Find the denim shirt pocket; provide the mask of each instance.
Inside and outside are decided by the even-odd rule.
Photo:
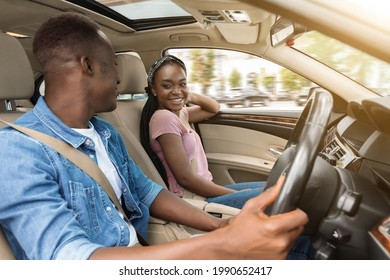
[[[69,184],[71,195],[71,206],[73,210],[76,214],[76,218],[80,224],[81,227],[85,230],[87,234],[91,236],[100,231],[100,228],[97,211],[94,192],[95,190],[94,186],[86,185],[79,182],[71,181],[70,180]]]

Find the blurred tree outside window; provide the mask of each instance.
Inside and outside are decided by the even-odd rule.
[[[258,107],[260,109],[281,106],[286,109],[292,109],[301,110],[304,103],[300,102],[295,102],[295,94],[301,91],[307,91],[307,86],[311,84],[308,80],[274,63],[253,55],[236,51],[216,49],[198,48],[190,49],[171,49],[167,52],[176,56],[183,60],[187,68],[187,83],[191,91],[196,92],[213,97],[224,106],[232,108]]]

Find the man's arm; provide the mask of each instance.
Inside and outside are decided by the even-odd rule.
[[[247,202],[239,214],[221,225],[218,229],[200,236],[159,245],[144,247],[129,247],[104,248],[98,249],[91,255],[91,259],[285,259],[292,244],[301,233],[308,220],[307,215],[299,209],[289,212],[272,216],[265,215],[264,211],[275,199],[278,194],[283,180],[279,180],[275,187],[268,190]],[[175,219],[190,223],[190,220],[196,220],[198,216],[194,217],[186,213],[181,213],[182,208],[175,210],[168,205],[161,205],[168,201],[177,206],[176,202],[163,191],[156,204],[152,203],[153,211],[169,211],[161,218],[173,216]],[[190,213],[201,211],[192,209]],[[207,226],[207,222],[199,222],[202,224]],[[188,206],[182,205],[186,210]]]
[[[150,208],[150,212],[152,216],[161,219],[192,227],[201,230],[205,231],[209,231],[214,230],[220,226],[223,220],[217,218],[205,212],[194,206],[193,206],[169,191],[165,189],[161,191],[152,204]]]

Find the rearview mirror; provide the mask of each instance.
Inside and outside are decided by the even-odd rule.
[[[274,48],[275,47],[281,44],[298,37],[298,36],[302,34],[307,30],[304,26],[294,23],[291,21],[285,18],[279,18],[274,24],[271,28],[271,44]]]

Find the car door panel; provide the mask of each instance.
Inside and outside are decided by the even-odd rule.
[[[208,160],[210,170],[216,183],[223,185],[246,181],[265,181],[275,162],[286,145],[288,137],[291,132],[296,120],[294,117],[274,117],[254,115],[234,115],[221,114],[210,120],[198,124],[197,128],[201,137]]]

